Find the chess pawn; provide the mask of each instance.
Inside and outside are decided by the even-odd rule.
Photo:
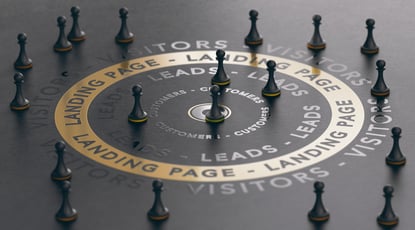
[[[55,150],[58,157],[57,158],[57,163],[55,168],[52,172],[51,176],[52,180],[58,181],[62,181],[71,179],[72,175],[72,173],[70,169],[66,167],[64,160],[64,154],[66,146],[64,142],[62,141],[58,141],[55,145]]]
[[[29,100],[24,97],[22,87],[24,83],[24,77],[22,73],[18,72],[14,75],[14,80],[16,87],[16,93],[14,98],[10,104],[10,108],[13,110],[19,111],[28,109],[30,107],[30,103]]]
[[[317,51],[321,50],[326,48],[326,44],[322,38],[320,34],[320,30],[319,28],[321,23],[321,19],[322,19],[320,15],[314,15],[312,19],[313,21],[314,27],[314,31],[313,35],[311,39],[307,44],[307,47],[312,50]]]
[[[60,221],[61,222],[71,222],[76,220],[78,216],[76,209],[72,208],[72,204],[71,206],[69,199],[69,195],[71,186],[71,184],[69,181],[65,180],[66,181],[62,181],[61,187],[62,191],[62,202],[60,207],[55,216],[56,220]]]
[[[119,10],[119,16],[121,19],[121,27],[118,33],[115,38],[116,42],[123,44],[132,43],[134,39],[134,34],[130,32],[127,25],[128,9],[125,7],[124,7]]]
[[[393,145],[391,150],[389,154],[386,158],[386,162],[388,165],[395,166],[400,166],[405,164],[406,163],[406,159],[405,157],[402,153],[400,149],[399,142],[401,132],[401,128],[397,127],[393,127],[392,130]]]
[[[387,185],[383,188],[385,200],[385,204],[383,209],[381,213],[377,218],[377,223],[384,226],[393,226],[398,224],[399,222],[399,218],[394,212],[392,208],[391,201],[393,194],[392,194],[394,190],[392,186],[391,185]]]
[[[315,202],[313,207],[308,213],[308,217],[311,221],[318,222],[323,222],[328,220],[330,216],[329,212],[325,209],[322,199],[322,195],[324,187],[324,183],[319,181],[318,181],[314,183],[314,191],[316,195],[316,197]]]
[[[375,22],[375,20],[370,18],[366,20],[367,30],[367,37],[363,45],[362,47],[361,45],[361,53],[366,54],[377,54],[379,51],[379,47],[377,46],[373,37],[373,33]]]
[[[225,119],[225,117],[223,113],[222,113],[218,103],[218,98],[220,94],[220,87],[216,85],[213,85],[210,90],[212,101],[211,107],[207,114],[206,113],[205,121],[209,123],[219,123],[224,121]]]
[[[384,80],[383,73],[385,69],[385,61],[383,60],[378,60],[376,63],[378,74],[377,80],[375,84],[371,89],[371,94],[374,96],[380,97],[384,97],[389,96],[390,92],[390,90],[387,86]]]
[[[274,73],[276,69],[276,65],[275,61],[271,60],[266,63],[267,64],[268,76],[268,80],[265,86],[262,90],[262,95],[266,97],[275,97],[280,96],[281,92],[277,85],[275,81],[274,74]]]
[[[211,84],[222,86],[225,86],[230,84],[230,79],[225,72],[223,63],[225,58],[225,51],[221,50],[223,49],[218,49],[216,52],[216,59],[218,62],[218,64],[217,71],[211,80]]]
[[[19,33],[17,37],[18,43],[20,47],[20,50],[19,55],[17,59],[14,64],[14,67],[17,69],[23,70],[32,68],[32,60],[27,56],[26,49],[26,45],[27,35],[24,33]]]
[[[73,19],[72,27],[70,32],[68,35],[68,40],[72,42],[78,42],[82,41],[86,39],[86,33],[80,28],[78,20],[79,18],[80,11],[80,7],[78,6],[73,6],[71,9],[71,15]]]
[[[134,98],[134,106],[132,112],[129,114],[128,119],[130,122],[135,123],[142,123],[147,121],[148,119],[147,113],[143,110],[141,105],[142,87],[138,84],[133,86],[132,91]]]
[[[164,189],[163,186],[163,182],[160,180],[154,180],[152,184],[154,195],[154,200],[153,204],[151,208],[147,213],[148,218],[155,221],[160,221],[165,220],[170,217],[169,216],[169,211],[167,207],[163,204],[161,197],[161,193]]]
[[[72,46],[71,42],[68,41],[66,35],[65,36],[65,31],[66,21],[67,21],[65,16],[59,16],[57,19],[59,30],[59,36],[57,40],[54,45],[54,50],[57,52],[66,52],[72,50]]]
[[[251,10],[249,13],[251,24],[250,30],[248,34],[245,38],[245,44],[249,46],[254,46],[261,45],[263,41],[263,40],[257,29],[256,22],[258,19],[258,12],[255,10]]]

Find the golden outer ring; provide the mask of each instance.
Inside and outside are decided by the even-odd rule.
[[[314,67],[291,60],[268,55],[256,54],[257,59],[274,60],[278,63],[289,63],[288,67],[277,71],[295,78],[313,87],[325,97],[331,109],[332,117],[325,131],[316,139],[301,148],[281,156],[260,161],[235,165],[207,166],[176,164],[161,162],[138,157],[118,149],[103,141],[94,131],[88,122],[88,110],[94,99],[108,87],[128,77],[135,76],[142,73],[168,67],[193,64],[216,64],[215,60],[199,59],[204,55],[208,54],[214,57],[216,51],[191,51],[167,53],[133,59],[107,67],[85,77],[70,88],[60,99],[55,109],[55,121],[57,129],[65,141],[77,151],[87,157],[106,166],[126,172],[147,177],[181,181],[198,182],[219,182],[244,180],[268,177],[283,174],[311,166],[335,155],[352,142],[358,135],[363,126],[365,114],[364,107],[357,94],[345,83],[326,72],[320,70],[319,79],[328,79],[341,89],[329,92],[315,82],[295,74],[297,71],[305,69],[312,73]],[[290,157],[297,156],[305,151],[314,147],[330,136],[331,132],[342,132],[347,133],[346,137],[342,138],[338,144],[328,150],[322,150],[322,154],[298,165],[271,170],[264,165],[277,165],[282,161],[290,161]],[[90,81],[104,81],[103,85],[97,87],[85,100],[80,111],[79,117],[83,125],[64,125],[71,122],[66,117],[65,106],[75,92]],[[123,157],[134,160],[136,162],[140,161],[142,165],[157,165],[156,170],[152,171],[145,170],[141,167],[132,168],[118,163],[114,160],[105,159],[98,154],[94,154],[92,150],[88,150],[75,140],[74,136],[83,135],[88,134],[88,140],[93,140],[96,145],[101,145],[103,149],[117,153],[119,159]],[[351,101],[355,110],[355,115],[352,127],[337,127],[337,123],[343,114],[337,109],[336,101],[343,101],[346,100]],[[257,66],[250,63],[249,58],[252,54],[247,52],[226,51],[231,56],[227,64],[265,68],[266,65]],[[143,68],[134,68],[122,75],[117,75],[113,78],[104,74],[108,72],[117,72],[118,68],[127,68],[134,64],[157,61],[157,65],[147,65]],[[247,56],[247,61],[232,61],[235,55]],[[217,171],[217,176],[202,175],[207,171]],[[183,174],[191,170],[199,176],[183,176]],[[197,61],[189,63],[186,55],[192,55]],[[181,169],[182,173],[171,174],[171,169]],[[228,170],[232,171],[231,175],[227,174]]]

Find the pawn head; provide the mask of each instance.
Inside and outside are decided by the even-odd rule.
[[[25,42],[27,39],[27,35],[24,33],[19,33],[17,37],[18,41],[21,42]]]
[[[399,127],[393,127],[391,131],[394,137],[395,136],[399,136],[401,133],[401,128]]]
[[[73,15],[78,15],[80,12],[80,7],[78,6],[73,6],[71,9],[72,16]]]
[[[159,179],[157,179],[152,182],[152,186],[154,190],[161,190],[163,186],[163,182]]]
[[[18,72],[16,73],[15,73],[14,77],[14,81],[17,83],[22,83],[24,79],[24,77],[22,73]]]
[[[65,16],[59,16],[57,19],[58,25],[60,26],[61,25],[65,25],[67,20]]]
[[[371,18],[368,18],[366,21],[366,25],[369,27],[373,27],[375,24],[375,20]]]
[[[250,10],[249,12],[249,16],[252,18],[257,18],[258,16],[258,11],[254,10]]]
[[[123,7],[119,9],[119,12],[120,16],[124,16],[128,14],[128,8],[124,7]]]
[[[225,51],[221,49],[218,49],[216,52],[217,59],[218,58],[223,58],[225,55]]]
[[[315,22],[319,23],[321,21],[322,17],[319,15],[317,14],[313,16],[312,20]]]
[[[392,185],[385,185],[383,189],[383,191],[385,194],[386,195],[391,195],[393,193],[394,189]]]
[[[55,143],[55,148],[57,152],[61,152],[64,151],[65,147],[66,149],[66,145],[64,141],[59,141]]]
[[[61,186],[60,184],[62,190],[65,191],[69,191],[71,187],[71,182],[67,180],[65,180],[61,182]]]
[[[267,61],[266,66],[267,64],[268,69],[275,69],[276,67],[276,62],[272,60],[268,60],[270,61]]]
[[[214,95],[218,95],[220,92],[220,87],[217,85],[213,85],[210,89],[211,94]]]
[[[141,85],[137,84],[132,87],[132,91],[133,95],[141,95],[142,91],[142,89]]]
[[[317,180],[314,184],[314,187],[316,191],[322,191],[324,188],[325,187],[324,182],[318,181]]]
[[[386,64],[384,60],[379,60],[377,61],[376,62],[376,66],[379,68],[384,68]]]

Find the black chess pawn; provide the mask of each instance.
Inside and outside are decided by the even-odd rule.
[[[79,22],[80,7],[78,6],[73,6],[71,9],[71,14],[73,21],[71,30],[68,35],[68,40],[72,42],[80,42],[86,39],[86,33],[80,28],[78,20]]]
[[[315,202],[313,207],[308,213],[308,217],[311,221],[318,222],[323,222],[328,220],[330,216],[329,212],[328,212],[324,206],[322,199],[322,195],[324,187],[324,183],[320,181],[316,181],[314,184],[314,191],[316,195],[316,197]]]
[[[60,207],[55,216],[56,220],[60,221],[61,222],[71,222],[76,220],[78,216],[77,210],[73,208],[69,200],[69,195],[71,187],[71,183],[69,181],[65,180],[66,181],[62,181],[61,185],[62,193],[62,202]]]
[[[314,27],[314,31],[311,40],[307,43],[307,47],[312,50],[317,51],[321,50],[326,48],[326,44],[321,36],[319,26],[320,28],[321,20],[322,19],[320,15],[314,15],[312,19],[313,21]]]
[[[66,52],[72,50],[72,46],[71,42],[67,40],[67,38],[65,34],[65,30],[66,22],[67,20],[65,16],[59,16],[57,19],[59,30],[59,36],[55,44],[54,45],[54,50],[57,52]]]
[[[151,220],[158,221],[166,220],[169,216],[169,211],[167,207],[163,204],[161,197],[161,193],[164,189],[163,186],[163,182],[160,180],[154,180],[152,184],[154,195],[154,200],[153,204],[151,208],[147,213],[147,215]]]
[[[370,18],[366,20],[367,30],[367,37],[362,47],[361,45],[361,53],[366,54],[376,54],[379,52],[379,48],[376,44],[373,36],[373,32],[375,23],[375,20]]]
[[[121,19],[121,27],[118,33],[115,38],[116,40],[116,42],[120,43],[125,44],[133,42],[134,38],[134,34],[130,32],[127,25],[128,9],[125,7],[124,7],[119,10],[119,14]]]
[[[52,180],[58,181],[62,181],[71,179],[72,175],[72,171],[68,168],[66,166],[64,160],[64,155],[66,146],[64,142],[62,141],[58,141],[55,145],[55,149],[57,156],[57,161],[55,169],[52,172],[51,176]]]
[[[211,95],[212,99],[212,102],[210,110],[208,112],[205,117],[205,121],[209,123],[219,123],[224,121],[225,120],[225,116],[224,115],[221,111],[221,109],[218,103],[218,98],[220,94],[220,87],[216,85],[213,85],[210,90]]]
[[[271,60],[270,60],[265,64],[267,64],[268,76],[268,80],[265,86],[262,90],[262,95],[266,97],[275,97],[280,96],[281,92],[277,85],[275,81],[274,74],[274,73],[276,69],[276,65],[275,61]]]
[[[399,218],[394,212],[392,208],[391,200],[393,196],[393,194],[392,194],[394,190],[392,186],[390,185],[385,185],[383,189],[385,200],[385,204],[383,209],[381,213],[377,218],[377,223],[383,226],[393,226],[398,224],[399,222]]]
[[[249,13],[251,24],[250,30],[248,34],[245,38],[245,44],[249,46],[254,46],[261,45],[263,41],[263,40],[257,29],[256,22],[258,19],[258,12],[255,10],[251,10]]]
[[[405,157],[402,153],[400,149],[399,141],[401,132],[401,128],[397,127],[393,127],[391,131],[392,132],[393,144],[392,148],[389,154],[386,158],[386,163],[389,165],[396,166],[400,166],[405,164],[406,163],[406,159]]]
[[[223,49],[218,49],[216,52],[216,58],[218,62],[218,65],[217,70],[215,74],[211,80],[211,83],[217,85],[221,86],[225,86],[230,84],[230,79],[227,75],[224,69],[224,65],[223,65],[225,57],[225,51],[221,50]]]
[[[17,69],[23,70],[32,68],[32,60],[27,56],[26,49],[26,45],[27,35],[24,33],[20,33],[17,37],[18,43],[20,47],[19,55],[17,59],[14,64],[14,67]]]
[[[132,91],[134,98],[134,106],[131,113],[129,114],[128,119],[130,122],[135,123],[142,123],[147,121],[148,119],[147,113],[144,111],[141,105],[142,88],[141,86],[137,84],[132,87]]]
[[[390,92],[390,90],[385,83],[383,73],[385,69],[385,61],[383,60],[378,60],[376,63],[378,74],[377,80],[375,84],[371,89],[371,93],[373,96],[382,97],[389,96]]]
[[[30,107],[30,103],[29,100],[24,97],[22,88],[23,86],[24,81],[24,77],[22,73],[18,72],[14,75],[14,80],[16,87],[16,93],[14,98],[10,104],[10,108],[13,110],[17,110],[19,111],[28,109]]]

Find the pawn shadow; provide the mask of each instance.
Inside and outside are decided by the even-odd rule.
[[[160,221],[150,220],[149,218],[150,228],[151,226],[150,230],[161,230],[165,229],[166,221],[167,221],[169,220]]]
[[[326,229],[325,224],[326,226],[326,222],[312,222],[312,228],[310,229],[315,230],[324,230]]]

